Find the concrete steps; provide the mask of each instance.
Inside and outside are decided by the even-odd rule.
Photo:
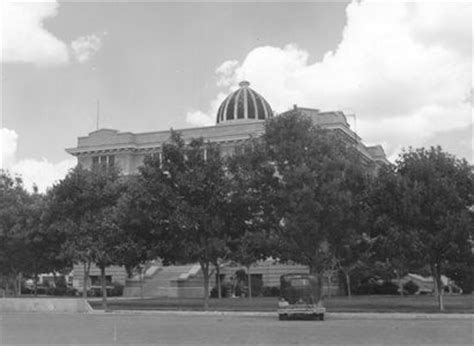
[[[143,286],[143,297],[178,297],[179,293],[178,286],[193,278],[200,270],[199,265],[192,264],[188,265],[165,266],[157,265],[152,265],[145,271]],[[131,279],[127,280],[124,292],[124,296],[132,297],[141,295],[141,286],[140,279],[138,276]]]

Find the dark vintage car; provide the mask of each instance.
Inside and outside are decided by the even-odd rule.
[[[318,280],[315,276],[307,274],[288,274],[280,276],[280,299],[278,305],[278,314],[280,320],[285,320],[294,317],[307,317],[318,320],[324,320],[324,314],[326,311],[322,304],[322,299],[319,287]]]

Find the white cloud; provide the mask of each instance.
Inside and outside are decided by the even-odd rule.
[[[98,35],[94,34],[89,34],[91,35],[82,36],[75,40],[71,42],[71,47],[73,51],[75,57],[79,63],[84,63],[90,60],[91,57],[101,48],[102,44],[102,40]]]
[[[265,97],[277,112],[289,109],[293,104],[325,110],[348,109],[357,114],[357,129],[364,141],[372,143],[386,143],[387,152],[390,157],[401,147],[422,145],[429,138],[439,131],[448,131],[466,126],[471,123],[471,104],[466,101],[472,87],[472,7],[471,3],[387,2],[354,1],[346,7],[347,20],[341,41],[334,51],[327,52],[321,60],[314,63],[309,62],[309,53],[293,43],[283,47],[262,46],[251,50],[242,62],[227,61],[217,68],[218,85],[224,89],[224,95],[235,89],[239,81],[245,78],[251,82],[251,86]]]
[[[64,160],[57,163],[51,163],[44,158],[41,160],[27,159],[19,161],[12,165],[10,170],[22,177],[25,188],[31,191],[35,184],[40,192],[45,192],[47,188],[52,186],[52,185],[65,177],[69,170],[76,165],[76,160],[72,159]]]
[[[1,156],[0,167],[20,176],[23,180],[25,188],[31,191],[35,184],[40,192],[45,192],[47,188],[52,186],[56,182],[65,177],[69,169],[73,168],[76,164],[76,159],[69,159],[61,161],[57,163],[51,163],[44,158],[40,160],[29,159],[17,160],[15,156],[17,147],[18,134],[14,131],[6,128],[0,128]]]
[[[186,121],[190,124],[196,126],[207,126],[215,124],[217,112],[220,105],[223,101],[227,95],[221,92],[216,97],[210,104],[209,110],[208,112],[204,112],[197,110],[188,111],[186,115]]]
[[[215,123],[215,119],[211,116],[201,111],[191,111],[187,113],[186,117],[186,121],[191,124],[198,126],[207,126],[211,125]]]
[[[221,64],[215,71],[216,73],[219,77],[217,85],[221,87],[228,87],[235,83],[233,79],[234,70],[238,67],[239,63],[237,60],[230,60]]]
[[[1,30],[0,41],[1,50],[0,61],[7,63],[30,63],[40,66],[60,65],[68,63],[73,55],[80,64],[89,60],[102,46],[101,38],[95,34],[84,35],[71,42],[70,46],[45,28],[45,22],[57,16],[61,5],[55,0],[35,0],[29,1],[1,0],[1,7],[0,26]]]
[[[5,128],[0,128],[0,169],[6,168],[8,166],[13,162],[14,156],[17,149],[17,140],[18,136],[16,132],[12,130]]]
[[[50,65],[68,63],[69,57],[67,45],[44,28],[44,21],[57,16],[59,4],[55,1],[37,2],[26,2],[2,0],[2,22],[0,23],[2,28],[2,54],[1,61],[8,62],[33,63],[39,65]]]

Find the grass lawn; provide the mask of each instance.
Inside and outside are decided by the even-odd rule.
[[[328,312],[415,312],[434,313],[438,312],[438,305],[436,297],[427,295],[419,296],[405,296],[371,295],[373,296],[333,297],[325,299],[324,304]],[[113,310],[203,310],[203,303],[202,299],[190,298],[149,298],[139,299],[109,298],[109,308]],[[209,299],[209,311],[276,311],[278,298],[257,297],[251,299],[245,298],[237,298]],[[474,295],[454,295],[444,297],[445,307],[447,313],[474,313],[473,303],[474,299]],[[101,302],[98,300],[91,300],[90,303],[93,308],[101,309]]]

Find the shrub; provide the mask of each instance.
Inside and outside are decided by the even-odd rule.
[[[213,287],[210,292],[210,298],[217,298],[218,296],[218,291],[216,287]]]
[[[279,297],[280,293],[279,287],[277,287],[263,286],[262,289],[261,293],[263,297]]]
[[[222,298],[226,298],[230,296],[231,288],[231,284],[229,283],[222,283],[221,286],[221,294]],[[211,290],[210,295],[211,298],[218,298],[218,291],[217,287],[213,287]]]
[[[121,296],[123,295],[124,285],[121,285],[123,284],[116,282],[114,282],[112,283],[113,287],[110,291],[109,296]]]
[[[271,288],[272,292],[272,297],[279,297],[280,295],[280,288],[276,286]]]
[[[368,282],[359,285],[353,289],[353,293],[357,295],[370,295],[375,294],[375,288],[376,284]]]
[[[419,286],[411,280],[407,282],[403,285],[403,291],[410,295],[414,294],[419,290]]]
[[[58,296],[62,296],[66,295],[67,289],[67,287],[59,286],[57,287],[51,288],[48,290],[48,294],[51,295]]]
[[[271,287],[265,286],[263,288],[262,286],[262,290],[261,292],[263,297],[269,297],[273,296],[270,294],[272,293],[271,291]]]

